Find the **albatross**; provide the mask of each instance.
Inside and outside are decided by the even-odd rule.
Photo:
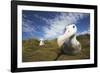
[[[73,54],[80,53],[81,49],[81,44],[80,43],[76,38],[77,28],[75,24],[71,24],[66,26],[64,34],[58,37],[57,40],[58,45],[61,49],[62,46],[62,51],[66,54]]]

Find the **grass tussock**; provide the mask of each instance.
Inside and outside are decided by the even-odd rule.
[[[64,54],[63,53],[58,57],[59,54],[61,49],[59,48],[58,47],[56,39],[52,40],[47,40],[45,41],[45,45],[43,46],[39,46],[39,40],[35,39],[25,40],[23,40],[22,45],[23,43],[22,48],[22,61],[25,62],[32,62],[36,61],[34,62],[39,61],[47,61],[62,60],[70,60],[85,59],[89,59],[90,57],[90,35],[86,34],[87,35],[81,35],[77,37],[77,38],[80,42],[82,46],[82,51],[78,54],[74,55],[70,55]]]

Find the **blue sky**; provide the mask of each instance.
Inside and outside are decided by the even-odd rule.
[[[23,10],[22,13],[22,38],[25,39],[35,38],[40,39],[45,39],[43,40],[50,39],[48,40],[53,39],[54,39],[58,37],[59,35],[63,34],[64,30],[66,25],[74,23],[75,24],[76,24],[78,31],[77,30],[77,35],[88,33],[89,33],[90,29],[90,14],[88,13],[83,13],[67,12],[56,12],[40,11],[35,11]]]

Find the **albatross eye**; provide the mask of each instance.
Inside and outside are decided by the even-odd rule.
[[[75,28],[75,26],[72,27]]]

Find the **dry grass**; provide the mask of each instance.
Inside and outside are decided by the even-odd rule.
[[[60,49],[59,49],[57,44],[56,39],[48,41],[45,41],[45,46],[40,47],[39,45],[39,41],[35,39],[25,40],[23,40],[22,56],[22,61],[25,62],[32,62],[36,61],[34,62],[39,61],[54,61],[55,59],[58,60],[70,60],[85,59],[89,59],[90,57],[90,36],[88,35],[83,35],[81,36],[80,36],[77,38],[80,42],[82,45],[82,49],[81,53],[74,55],[70,55],[64,54],[62,53],[57,59],[58,54],[59,56]]]

